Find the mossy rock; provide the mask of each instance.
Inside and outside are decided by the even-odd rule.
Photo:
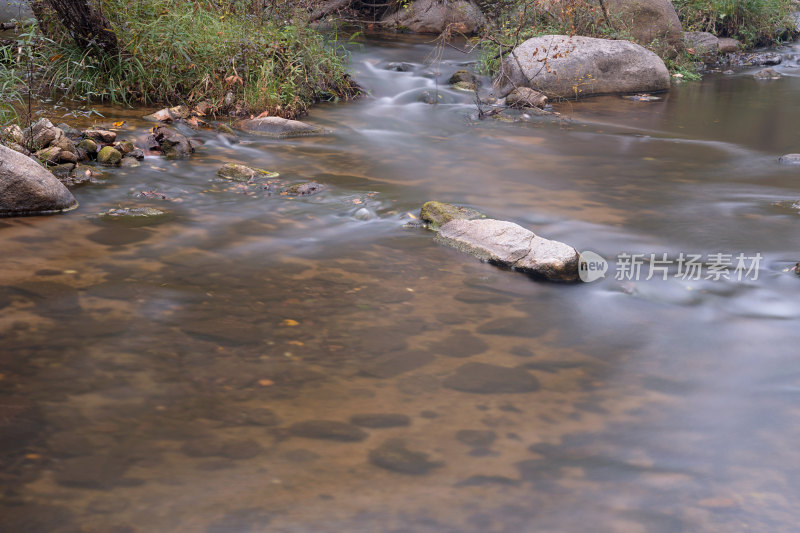
[[[238,182],[247,182],[259,178],[275,178],[279,176],[279,173],[257,168],[253,168],[238,164],[229,163],[226,164],[217,171],[217,175],[222,178]]]
[[[85,150],[89,154],[96,154],[98,151],[98,145],[94,140],[90,139],[84,139],[76,146],[79,148]]]
[[[437,230],[443,225],[452,220],[460,219],[465,220],[472,220],[486,218],[486,215],[474,209],[435,201],[428,201],[422,207],[420,213],[420,218],[427,223],[431,229]]]
[[[97,155],[97,159],[98,163],[109,166],[114,166],[119,165],[122,159],[122,153],[114,148],[109,146],[105,146]]]
[[[471,82],[461,81],[451,85],[451,89],[467,92],[474,92],[477,88],[476,84]]]
[[[475,85],[478,82],[474,74],[466,70],[462,69],[457,71],[449,78],[448,83],[451,85],[455,85],[463,83]]]

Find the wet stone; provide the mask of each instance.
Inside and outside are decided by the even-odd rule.
[[[307,420],[309,421],[298,422],[288,427],[287,430],[290,435],[297,437],[345,442],[356,442],[365,440],[368,436],[366,432],[355,425],[339,421],[323,420]]]
[[[494,365],[482,363],[468,363],[458,368],[455,373],[445,379],[443,383],[445,387],[463,392],[486,394],[499,393],[518,393],[533,392],[539,390],[539,382],[535,377],[522,369]]]
[[[546,324],[534,320],[530,318],[514,317],[516,318],[505,318],[493,320],[485,323],[478,327],[477,333],[507,336],[528,337],[537,337],[544,333],[548,328]]]
[[[18,533],[82,533],[86,531],[74,522],[75,518],[73,511],[66,507],[35,504],[0,506],[0,531]]]
[[[517,486],[521,481],[503,476],[483,475],[474,475],[456,484],[456,487],[482,486],[493,485]]]
[[[115,514],[124,511],[129,505],[128,501],[118,498],[107,498],[105,499],[97,499],[90,501],[87,507],[88,511],[95,514]]]
[[[479,338],[473,335],[468,330],[454,330],[452,334],[441,341],[434,343],[430,346],[431,350],[438,354],[444,355],[449,357],[464,358],[483,353],[489,349],[489,345]]]
[[[221,422],[225,425],[236,426],[275,426],[279,424],[280,420],[271,409],[263,408],[244,408],[238,409],[232,406],[232,408],[216,410],[206,416],[207,418]]]
[[[128,461],[122,457],[108,456],[83,456],[64,460],[60,462],[54,476],[56,483],[62,486],[101,490],[112,488],[116,486],[129,486],[137,483],[133,480],[125,479],[125,474],[129,466]]]
[[[199,439],[187,442],[181,447],[181,451],[187,456],[196,458],[203,457],[212,457],[216,456],[231,459],[248,459],[256,456],[262,452],[263,448],[254,440],[237,440],[225,441],[214,439]]]
[[[399,72],[408,72],[413,70],[413,65],[409,63],[401,62],[391,62],[385,65],[385,70]]]
[[[241,440],[239,441],[231,441],[224,444],[220,454],[223,457],[231,459],[250,459],[262,453],[263,449],[259,443],[253,440]]]
[[[285,459],[291,462],[300,464],[313,462],[321,457],[314,452],[306,449],[296,449],[294,450],[290,450],[284,453],[283,456]]]
[[[431,353],[420,351],[404,351],[391,354],[387,354],[376,358],[372,361],[362,366],[361,372],[368,376],[384,379],[394,377],[399,375],[422,367],[432,362],[436,358]]]
[[[385,413],[371,413],[369,414],[358,414],[351,417],[350,422],[357,426],[376,429],[381,428],[403,427],[411,425],[411,418],[403,414]]]
[[[495,432],[490,430],[483,430],[466,429],[457,431],[456,435],[456,439],[460,442],[470,447],[483,448],[489,447],[495,441],[497,436]]]
[[[800,165],[800,153],[793,153],[791,154],[786,154],[780,157],[779,162],[784,165]]]
[[[214,522],[205,529],[206,533],[262,533],[271,520],[271,513],[265,509],[257,508],[247,508],[234,511],[225,515],[220,519]]]
[[[433,393],[439,390],[441,386],[440,382],[435,377],[427,375],[409,376],[399,379],[396,384],[397,390],[404,394],[413,395],[426,394]]]
[[[409,450],[402,439],[393,438],[386,441],[377,448],[370,451],[368,456],[371,463],[376,466],[394,472],[413,475],[421,475],[426,474],[433,469],[444,464],[440,462],[432,462],[428,460],[428,454]]]
[[[315,182],[306,182],[288,187],[283,191],[286,195],[293,196],[309,196],[317,194],[324,191],[328,188],[326,185]]]

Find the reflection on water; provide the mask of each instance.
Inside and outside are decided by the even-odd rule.
[[[59,217],[3,220],[0,229],[4,263],[0,279],[0,529],[23,532],[290,532],[349,531],[478,532],[587,531],[617,532],[794,531],[797,523],[800,366],[797,360],[798,279],[782,271],[798,259],[797,170],[776,165],[777,156],[793,150],[799,83],[788,60],[781,81],[755,82],[746,73],[678,86],[661,102],[635,102],[613,97],[557,105],[557,120],[476,121],[472,96],[440,85],[467,59],[448,49],[441,63],[426,64],[431,45],[414,40],[355,49],[354,71],[373,96],[356,103],[319,106],[309,119],[336,131],[332,136],[279,141],[249,138],[236,146],[211,134],[190,162],[147,158],[141,167],[116,171],[103,183],[75,190],[82,209]],[[761,253],[765,259],[757,281],[602,281],[589,285],[563,286],[537,283],[436,245],[424,230],[402,227],[423,201],[436,199],[470,205],[611,259],[621,252]],[[314,179],[330,187],[320,195],[293,199],[257,186],[234,186],[213,176],[220,164],[233,161],[278,171],[283,184]],[[136,225],[92,216],[120,204],[169,210],[170,217]],[[145,135],[142,111],[104,109],[107,117],[127,120],[126,137]],[[423,91],[442,91],[446,103],[434,107],[415,101]],[[385,69],[390,62],[407,62],[408,72]]]

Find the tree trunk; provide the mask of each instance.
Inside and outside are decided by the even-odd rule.
[[[109,23],[99,10],[95,9],[90,0],[32,0],[31,6],[43,32],[49,36],[53,36],[54,29],[52,15],[55,15],[80,48],[96,47],[109,54],[118,54],[119,47],[116,35],[111,28]]]

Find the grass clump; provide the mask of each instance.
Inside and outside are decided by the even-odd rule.
[[[126,0],[104,0],[98,3],[119,41],[119,53],[111,55],[93,47],[79,48],[68,35],[52,36],[41,45],[41,77],[46,87],[78,98],[129,103],[184,103],[190,105],[203,101],[208,101],[217,112],[244,114],[265,112],[291,118],[303,115],[312,102],[353,97],[358,89],[348,76],[343,48],[327,43],[314,29],[254,13],[242,2],[216,2],[209,0],[144,0],[133,2]]]
[[[795,23],[791,15],[795,9],[792,0],[672,0],[682,22],[684,31],[706,31],[721,37],[730,37],[738,39],[747,47],[774,44],[791,38],[796,34]]]

